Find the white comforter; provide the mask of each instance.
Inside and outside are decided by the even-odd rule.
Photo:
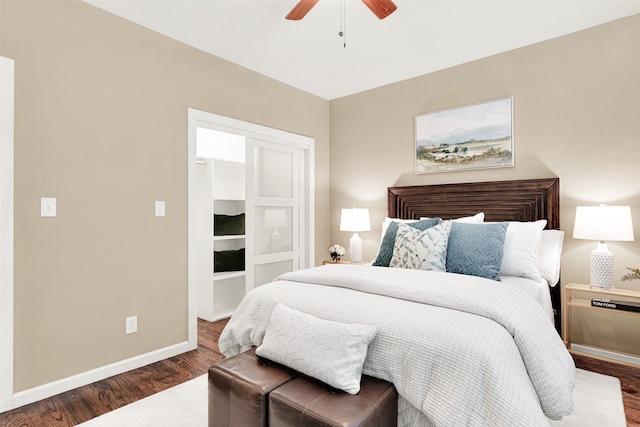
[[[228,357],[261,344],[271,312],[277,302],[319,317],[349,323],[377,324],[378,331],[368,350],[362,373],[392,382],[399,392],[400,425],[455,426],[535,426],[548,424],[547,418],[558,419],[572,411],[572,393],[575,367],[573,361],[540,305],[527,294],[508,285],[476,277],[437,272],[350,265],[330,265],[285,274],[272,283],[261,286],[248,293],[222,333],[219,342],[220,351]]]

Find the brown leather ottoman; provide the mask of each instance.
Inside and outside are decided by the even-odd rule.
[[[320,426],[343,427],[353,426],[364,427],[388,427],[397,426],[397,404],[398,396],[394,386],[388,382],[363,375],[361,381],[361,390],[356,396],[342,391],[338,391],[323,383],[304,376],[300,376],[284,384],[271,392],[269,396],[269,425],[276,427]]]
[[[296,377],[298,373],[293,370],[255,355],[255,348],[223,360],[210,368],[208,372],[208,427],[241,427],[268,426],[268,394],[277,387]]]

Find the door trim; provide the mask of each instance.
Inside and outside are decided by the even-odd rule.
[[[307,265],[300,268],[311,267],[315,256],[314,252],[315,244],[315,196],[314,142],[313,138],[276,129],[195,109],[188,108],[188,152],[187,156],[188,190],[188,340],[190,349],[197,349],[197,286],[195,282],[196,272],[195,257],[190,256],[196,251],[196,174],[196,127],[201,127],[277,143],[285,142],[289,145],[296,146],[305,150],[306,184],[305,209],[308,216],[308,226],[306,227],[304,239],[307,252],[306,261]]]
[[[0,413],[14,407],[14,379],[13,375],[14,365],[13,353],[14,349],[14,324],[13,320],[14,306],[14,279],[13,275],[14,253],[14,99],[14,60],[4,57],[0,57]]]

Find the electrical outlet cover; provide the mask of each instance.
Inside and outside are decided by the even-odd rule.
[[[129,334],[137,332],[137,316],[130,316],[132,317],[127,317],[125,320],[125,334]]]

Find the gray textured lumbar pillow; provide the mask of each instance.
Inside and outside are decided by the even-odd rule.
[[[356,324],[347,324],[319,318],[293,309],[279,303],[274,308],[268,324],[263,342],[256,350],[257,355],[287,366],[336,388],[355,395],[359,392],[362,370],[369,344],[376,334],[377,327],[372,325]]]

